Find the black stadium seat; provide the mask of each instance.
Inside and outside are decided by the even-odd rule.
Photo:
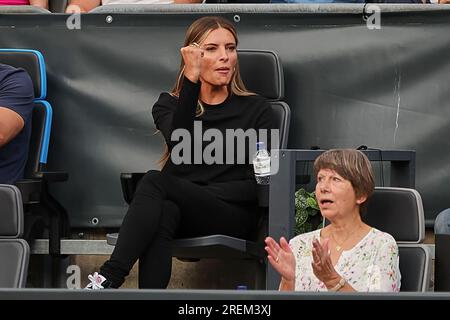
[[[24,221],[22,201],[20,192],[15,186],[9,185],[0,185],[0,262],[0,288],[20,288],[25,287],[26,283],[30,250],[28,243],[21,238],[23,230]]]
[[[60,238],[69,235],[69,223],[66,211],[62,205],[49,194],[48,184],[52,182],[59,182],[68,180],[68,174],[64,172],[52,172],[46,171],[47,158],[50,141],[52,118],[52,107],[46,99],[47,89],[46,69],[44,58],[39,51],[23,49],[0,49],[0,63],[23,68],[28,72],[34,85],[35,97],[32,121],[32,130],[29,150],[24,179],[15,183],[21,192],[23,202],[25,206],[25,231],[24,238],[30,240],[34,237],[35,226],[45,224],[49,230],[49,253],[53,255],[60,255]]]
[[[431,256],[426,246],[422,244],[425,237],[425,221],[422,200],[420,195],[415,189],[384,187],[376,189],[368,204],[367,213],[363,216],[363,220],[370,225],[382,231],[387,232],[393,236],[399,247],[399,255],[401,279],[401,291],[411,291],[422,292],[429,291],[431,270]]]
[[[290,110],[288,105],[282,101],[284,94],[284,77],[281,63],[275,52],[259,50],[239,50],[239,62],[242,78],[248,89],[267,98],[273,109],[275,118],[274,123],[280,131],[280,148],[286,148],[288,136],[290,119]],[[255,226],[255,238],[251,240],[243,239],[221,235],[215,235],[175,240],[173,244],[173,256],[183,259],[222,258],[254,259],[260,263],[260,275],[265,275],[265,255],[263,238],[267,235],[267,214],[263,214],[258,227]],[[125,200],[130,203],[139,180],[145,173],[123,173],[121,176],[122,188]],[[115,245],[118,234],[107,234],[108,244]],[[267,206],[267,193],[261,192],[262,196],[259,202]],[[266,288],[266,281],[258,282],[259,277],[257,276],[257,287]],[[267,208],[261,209],[267,212]]]

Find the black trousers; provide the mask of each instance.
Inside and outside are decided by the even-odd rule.
[[[214,234],[222,234],[239,237],[246,237],[256,222],[256,209],[254,205],[249,206],[226,202],[218,198],[204,187],[184,179],[168,175],[158,171],[149,171],[142,179],[138,186],[132,202],[122,224],[116,246],[110,258],[100,269],[100,273],[113,283],[113,287],[121,286],[134,264],[139,258],[139,288],[166,288],[170,279],[172,264],[172,240],[176,237],[204,236]]]

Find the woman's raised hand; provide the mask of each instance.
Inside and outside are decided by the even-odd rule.
[[[317,239],[313,239],[312,260],[312,267],[314,275],[328,287],[330,286],[329,284],[334,282],[339,281],[340,277],[336,271],[333,265],[330,254],[329,247],[329,239],[325,239],[322,245]]]
[[[184,74],[191,82],[197,83],[200,75],[201,64],[204,54],[203,49],[200,48],[200,45],[195,42],[187,46],[180,49],[185,65]]]
[[[291,282],[293,283],[295,280],[295,271],[296,263],[294,255],[287,241],[284,237],[281,237],[279,245],[272,237],[267,237],[265,240],[266,245],[265,249],[268,254],[268,260],[274,268],[282,277],[282,281]]]

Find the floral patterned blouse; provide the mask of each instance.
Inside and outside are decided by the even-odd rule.
[[[335,267],[336,271],[358,292],[370,292],[374,291],[385,292],[398,292],[400,289],[400,278],[398,250],[397,244],[392,236],[376,229],[372,228],[364,238],[363,238],[351,249],[342,251],[341,255]],[[295,291],[327,291],[326,285],[315,277],[312,268],[312,242],[314,237],[320,239],[320,229],[294,237],[289,243],[296,259],[296,274]]]

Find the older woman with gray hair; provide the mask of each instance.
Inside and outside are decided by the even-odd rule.
[[[400,288],[400,278],[398,248],[393,237],[364,223],[361,218],[361,212],[374,190],[374,179],[370,162],[362,152],[350,149],[338,149],[327,151],[317,158],[314,164],[314,169],[317,176],[316,195],[322,216],[330,222],[325,228],[296,236],[288,243],[283,236],[278,244],[272,237],[266,238],[266,250],[268,254],[268,260],[281,276],[280,290],[360,292],[380,291],[385,292],[398,292]]]

